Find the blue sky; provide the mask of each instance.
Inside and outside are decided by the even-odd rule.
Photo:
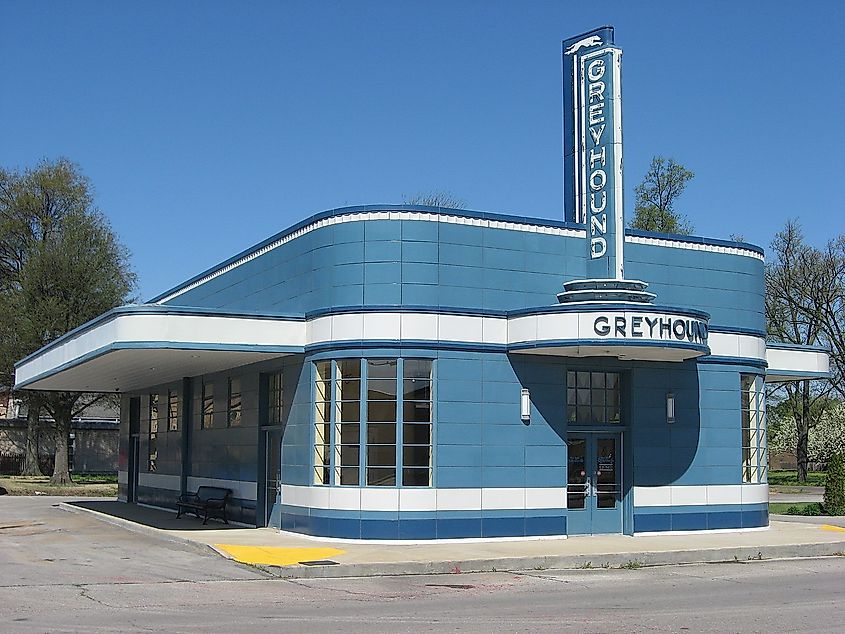
[[[799,218],[811,243],[819,245],[845,231],[842,197],[845,69],[845,11],[841,2],[603,2],[498,2],[479,0],[408,2],[39,2],[0,0],[0,165],[8,168],[32,166],[44,157],[66,156],[81,165],[96,187],[97,202],[132,253],[144,300],[315,212],[344,205],[399,202],[425,190],[450,190],[472,209],[562,219],[561,40],[605,23],[616,26],[616,43],[623,48],[623,98],[626,210],[632,211],[631,194],[655,153],[674,157],[697,174],[678,204],[700,235],[726,238],[732,233],[765,247],[788,218]]]

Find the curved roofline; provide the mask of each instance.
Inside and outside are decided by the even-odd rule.
[[[578,223],[548,219],[445,207],[406,204],[392,205],[378,204],[341,207],[317,213],[291,226],[244,250],[146,301],[146,303],[156,303],[221,270],[300,230],[323,220],[348,214],[384,212],[426,213],[447,216],[455,216],[483,220],[578,231],[584,231],[584,225]],[[685,235],[667,234],[627,229],[624,234],[636,237],[671,240],[677,242],[743,249],[763,255],[763,248],[751,244]]]

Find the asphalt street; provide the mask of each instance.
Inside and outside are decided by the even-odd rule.
[[[528,573],[495,573],[286,581],[268,577],[259,570],[237,564],[199,548],[161,540],[103,523],[87,515],[65,512],[42,498],[0,498],[0,632],[207,632],[240,631],[353,632],[514,631],[594,632],[669,631],[765,632],[782,631],[841,632],[845,605],[845,557],[629,569],[539,570]]]

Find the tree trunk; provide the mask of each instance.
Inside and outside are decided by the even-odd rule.
[[[797,431],[797,445],[796,449],[797,465],[797,476],[799,484],[807,481],[809,457],[808,452],[808,441],[810,422],[810,385],[809,381],[802,381],[799,394],[797,395],[800,400],[800,415],[796,417]]]
[[[68,444],[71,420],[71,407],[57,407],[54,413],[56,436],[55,441],[56,453],[55,451],[54,469],[50,484],[57,485],[70,485],[72,482],[69,472],[69,465]]]
[[[25,457],[25,462],[22,475],[31,476],[43,476],[39,461],[39,451],[40,419],[41,404],[34,398],[29,401],[28,406]]]

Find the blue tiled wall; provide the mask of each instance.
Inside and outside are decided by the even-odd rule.
[[[340,306],[393,305],[506,310],[555,304],[563,282],[585,276],[585,250],[580,239],[554,235],[425,221],[378,220],[349,222],[315,229],[170,301],[178,305],[287,313],[308,311]],[[762,261],[744,256],[626,243],[626,277],[648,281],[662,304],[701,309],[711,314],[713,325],[764,330]]]

